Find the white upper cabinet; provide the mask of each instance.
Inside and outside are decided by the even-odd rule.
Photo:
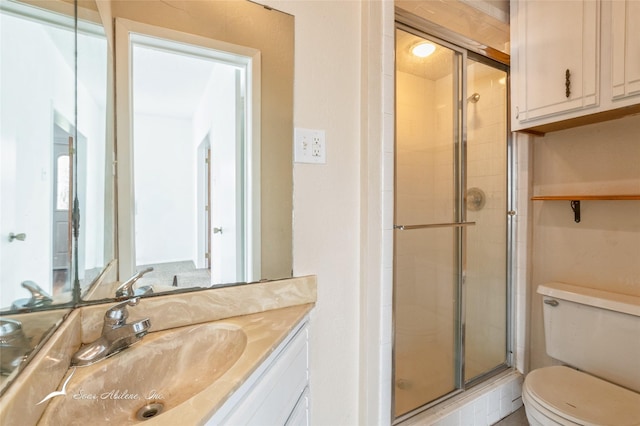
[[[640,100],[640,32],[637,27],[640,22],[640,3],[636,0],[582,0],[568,1],[519,0],[511,2],[511,129],[544,132],[615,118],[637,111],[638,104]]]
[[[640,97],[640,2],[636,0],[617,0],[610,3],[611,21],[611,66],[611,99],[615,103],[627,104],[627,100]],[[640,101],[636,98],[635,102]]]

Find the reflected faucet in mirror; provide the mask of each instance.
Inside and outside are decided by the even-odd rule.
[[[153,290],[151,286],[146,285],[134,290],[133,285],[141,278],[147,273],[152,271],[155,269],[153,267],[149,267],[138,272],[131,277],[119,286],[116,290],[116,297],[119,298],[125,297],[128,298],[136,296],[148,294],[152,294]]]
[[[19,321],[6,318],[0,319],[0,375],[9,375],[15,368],[19,366],[25,358],[27,354],[31,349],[31,345],[23,332],[21,323]]]
[[[126,323],[129,313],[126,306],[133,306],[137,305],[139,301],[139,296],[119,303],[108,309],[105,314],[102,332],[101,336],[93,342],[83,346],[73,355],[71,362],[71,366],[87,366],[116,354],[142,339],[147,334],[151,324],[149,318],[147,318],[130,323]]]
[[[28,299],[19,299],[13,302],[12,309],[20,310],[23,309],[30,309],[38,307],[42,307],[50,305],[53,301],[49,294],[34,282],[32,281],[25,281],[21,283],[22,287],[26,289],[31,293],[31,297]]]

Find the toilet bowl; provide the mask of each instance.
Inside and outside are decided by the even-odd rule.
[[[564,364],[532,370],[525,378],[522,391],[522,398],[530,425],[640,426],[640,297],[616,293],[563,283],[540,284],[537,291],[542,297],[546,352],[552,358]]]
[[[528,374],[523,386],[522,396],[528,421],[533,426],[564,425],[635,426],[640,425],[640,394],[605,381],[590,375],[565,366],[553,366],[537,369]]]

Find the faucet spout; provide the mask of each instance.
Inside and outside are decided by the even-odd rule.
[[[148,333],[151,325],[149,318],[144,319],[129,323],[126,323],[128,316],[127,306],[135,306],[138,302],[140,298],[134,298],[117,304],[106,311],[104,319],[102,334],[98,339],[91,343],[82,346],[73,356],[71,362],[71,366],[86,366],[107,358],[118,353],[139,341]]]
[[[84,346],[73,355],[71,362],[71,366],[86,366],[115,355],[139,341],[147,334],[150,327],[150,319],[145,319],[114,329],[100,337],[100,338],[93,342]]]

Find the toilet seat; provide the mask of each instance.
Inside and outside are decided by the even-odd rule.
[[[635,426],[640,425],[640,394],[634,392],[565,366],[553,366],[535,370],[528,374],[523,385],[523,400],[529,403],[527,409],[535,411],[547,418],[561,424],[576,424],[590,426]]]

